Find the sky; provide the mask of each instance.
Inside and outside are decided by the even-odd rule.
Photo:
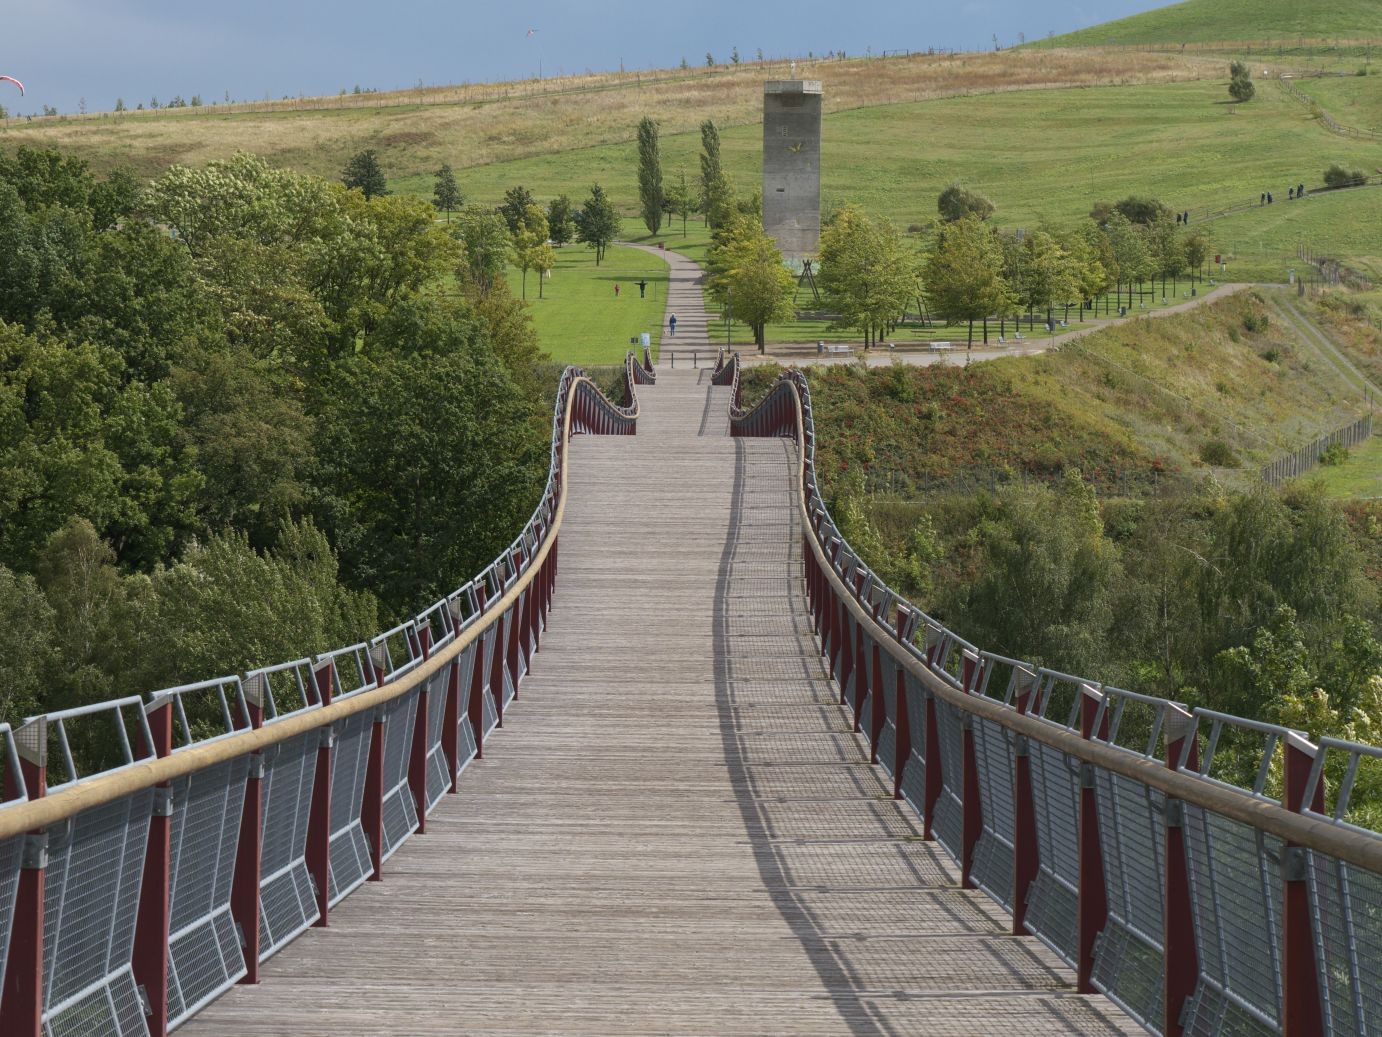
[[[991,48],[995,34],[1002,45],[1064,32],[1158,6],[1157,0],[944,0],[705,0],[667,3],[656,0],[452,0],[336,0],[331,4],[296,0],[177,0],[0,0],[0,73],[25,81],[28,97],[0,82],[0,101],[14,114],[40,113],[46,104],[63,112],[110,110],[118,97],[128,104],[200,95],[204,101],[329,94],[354,87],[388,89],[517,78],[624,68],[637,69],[704,63],[706,51],[725,62],[734,46],[748,59],[761,48],[768,57],[831,52]]]

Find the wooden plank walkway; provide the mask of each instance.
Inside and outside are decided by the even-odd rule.
[[[637,437],[581,437],[573,444],[571,497],[562,536],[562,565],[550,628],[507,721],[427,826],[385,865],[385,882],[366,885],[339,906],[326,930],[312,930],[266,964],[260,986],[235,988],[184,1028],[188,1035],[559,1034],[1115,1034],[1140,1032],[1105,999],[1072,994],[1070,973],[1035,940],[1006,936],[1007,918],[981,894],[959,890],[957,873],[865,757],[814,648],[802,589],[789,443],[725,436],[726,390],[709,387],[709,371],[663,370],[656,386],[639,388],[644,415]]]

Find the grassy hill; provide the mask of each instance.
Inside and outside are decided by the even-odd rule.
[[[1350,0],[1346,3],[1327,3],[1313,0],[1187,0],[1179,3],[1087,28],[1042,42],[1041,46],[1096,46],[1112,44],[1168,44],[1247,41],[1340,40],[1382,39],[1382,0]]]

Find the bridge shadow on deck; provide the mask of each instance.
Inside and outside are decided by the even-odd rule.
[[[1005,1021],[1003,1011],[985,1020],[983,1032],[994,1032],[1044,1016],[1051,1032],[1126,1035],[1127,1027],[1071,989],[1069,974],[1031,939],[1008,936],[1000,914],[979,894],[961,890],[952,863],[937,843],[922,842],[921,820],[893,799],[885,773],[870,763],[824,666],[808,618],[797,566],[789,563],[786,593],[780,597],[734,595],[736,556],[752,526],[746,519],[745,491],[749,486],[747,441],[736,439],[730,516],[716,581],[714,611],[715,697],[725,761],[759,874],[776,909],[801,945],[847,1032],[862,1037],[914,1037],[921,1034],[973,1032],[949,1017],[957,998],[1017,997],[1024,1009]],[[780,760],[763,759],[753,741],[769,736],[766,730],[744,731],[742,692],[765,674],[736,651],[733,627],[747,605],[753,620],[796,618],[794,633],[782,636],[774,680],[815,685],[800,703],[782,702],[820,720],[820,729],[795,729],[807,750]],[[944,934],[972,935],[964,946],[973,980],[964,991],[906,982],[926,956],[952,957],[956,947]],[[788,558],[794,558],[801,526],[793,520]],[[812,862],[810,854],[793,853],[821,847],[834,858]],[[781,783],[764,776],[791,768]],[[842,849],[846,865],[858,869],[851,874],[839,870]],[[804,775],[817,768],[828,781]],[[897,908],[886,906],[897,889]],[[955,962],[939,962],[943,973]]]

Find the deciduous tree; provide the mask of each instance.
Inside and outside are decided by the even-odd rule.
[[[664,195],[658,129],[657,122],[646,116],[640,120],[637,133],[639,162],[638,175],[640,206],[643,220],[650,234],[657,234],[661,227],[664,213]]]
[[[578,240],[595,250],[597,267],[603,259],[608,245],[616,239],[620,232],[620,223],[617,211],[600,185],[595,184],[580,211],[575,214],[575,220]]]

